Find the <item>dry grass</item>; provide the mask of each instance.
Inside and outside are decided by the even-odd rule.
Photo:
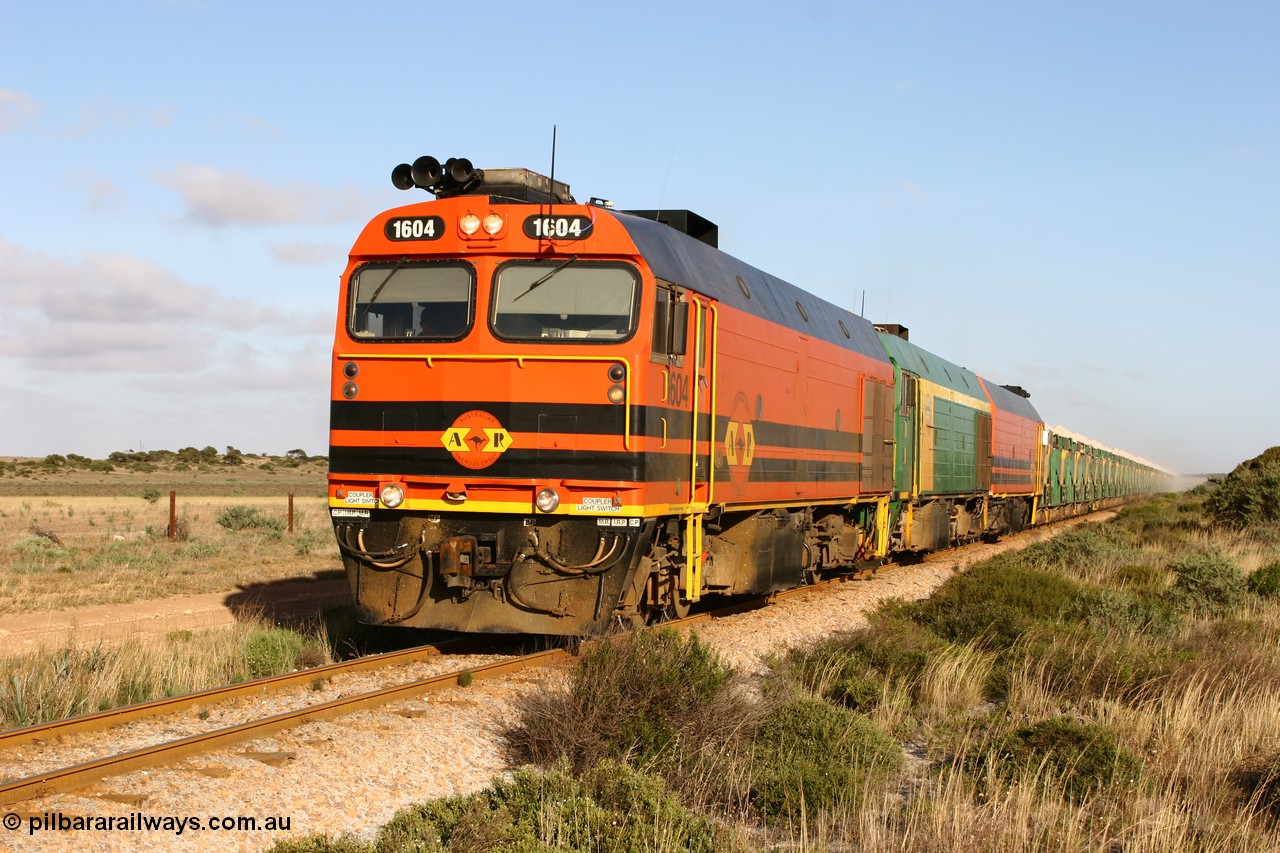
[[[119,603],[177,595],[218,592],[242,586],[293,578],[311,578],[341,570],[323,497],[294,497],[295,533],[282,535],[277,531],[229,530],[217,524],[218,515],[230,506],[244,505],[283,522],[287,515],[287,492],[273,497],[224,496],[186,497],[179,491],[177,503],[179,538],[167,539],[169,515],[168,495],[153,502],[140,497],[98,496],[0,497],[0,613],[21,613],[95,604]]]
[[[16,728],[171,696],[190,693],[333,661],[328,634],[322,622],[294,631],[251,619],[229,628],[135,636],[120,643],[42,649],[0,659],[0,729]]]

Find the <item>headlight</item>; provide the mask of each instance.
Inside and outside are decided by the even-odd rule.
[[[490,213],[484,217],[482,224],[484,231],[490,235],[495,235],[502,230],[504,223],[502,216],[496,213]]]
[[[475,213],[467,213],[462,216],[459,221],[459,227],[464,234],[469,236],[474,234],[479,230],[481,223],[480,219]]]
[[[536,505],[539,510],[548,513],[554,512],[558,507],[560,503],[560,497],[555,489],[548,487],[540,490],[537,494],[535,500]]]
[[[381,487],[379,496],[382,504],[387,507],[393,509],[401,505],[405,497],[403,488],[397,484],[392,483]]]

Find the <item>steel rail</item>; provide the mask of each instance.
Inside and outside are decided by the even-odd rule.
[[[310,683],[342,674],[403,664],[438,656],[446,650],[461,650],[479,643],[474,637],[465,637],[378,655],[372,655],[255,680],[103,711],[81,716],[0,732],[0,751],[34,741],[53,739],[75,734],[95,732],[143,719],[184,711],[196,706],[267,693]]]
[[[335,700],[317,705],[95,760],[0,785],[0,805],[9,805],[43,796],[66,792],[107,777],[156,766],[309,723],[333,718],[415,696],[459,685],[467,673],[476,681],[490,679],[534,666],[547,665],[569,657],[569,653],[562,649],[554,649],[435,676]]]

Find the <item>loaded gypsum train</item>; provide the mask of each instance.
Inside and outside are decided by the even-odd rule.
[[[896,554],[930,551],[1095,509],[1167,487],[1167,471],[1045,424],[1022,389],[993,383],[913,344],[900,326],[878,326],[719,251],[715,225],[689,211],[617,211],[606,203],[576,204],[567,186],[525,169],[475,169],[468,161],[421,158],[392,172],[397,187],[426,189],[436,198],[379,213],[359,234],[341,281],[332,365],[329,507],[359,616],[372,623],[458,630],[581,635],[606,625],[680,614],[705,596],[763,593],[878,564]]]

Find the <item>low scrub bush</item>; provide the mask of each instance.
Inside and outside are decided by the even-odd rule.
[[[766,820],[797,820],[803,815],[857,806],[869,781],[882,779],[899,769],[903,760],[902,747],[863,715],[819,699],[799,698],[782,705],[765,718],[752,743],[754,750],[752,804]]]
[[[995,760],[998,775],[1010,779],[1036,778],[1046,791],[1056,791],[1068,802],[1079,803],[1091,794],[1114,785],[1136,785],[1143,775],[1142,761],[1118,744],[1115,733],[1107,727],[1064,716],[1058,716],[1016,729],[999,739],[990,751],[975,758],[977,765]]]
[[[1034,680],[1040,689],[1068,706],[1076,706],[1098,698],[1125,699],[1133,698],[1152,682],[1166,679],[1196,655],[1174,648],[1165,637],[1129,634],[1122,631],[1100,632],[1087,625],[1077,625],[1067,629],[1047,626],[1030,633],[1010,654],[1009,666],[1025,672],[1034,672]]]
[[[948,644],[926,627],[908,619],[895,606],[891,605],[871,615],[868,627],[844,634],[814,646],[794,648],[774,670],[794,680],[816,695],[863,713],[871,713],[881,701],[886,683],[893,680],[903,681],[910,693],[930,662],[948,648]]]
[[[622,635],[589,647],[564,689],[525,695],[520,701],[520,720],[505,736],[515,752],[522,758],[548,767],[563,758],[575,772],[583,772],[604,759],[629,760],[641,766],[667,765],[705,740],[727,735],[727,730],[738,723],[728,708],[747,703],[735,699],[731,684],[732,671],[693,633],[686,639],[673,630]]]
[[[274,516],[267,516],[260,512],[257,508],[244,505],[233,505],[227,507],[220,512],[216,520],[217,524],[230,530],[237,531],[248,529],[262,530],[278,534],[283,533],[287,525],[284,519]]]
[[[1124,561],[1138,553],[1133,545],[1133,538],[1129,530],[1119,525],[1095,525],[1079,526],[1058,534],[1051,539],[1032,545],[1018,553],[1017,561],[1035,569],[1051,571],[1059,571],[1079,576],[1088,574],[1099,565]]]
[[[1157,566],[1146,564],[1126,564],[1111,572],[1105,579],[1107,585],[1130,591],[1136,594],[1149,595],[1162,595],[1173,580],[1167,571]]]
[[[35,564],[42,567],[50,563],[58,563],[72,558],[75,554],[71,549],[55,543],[51,539],[34,534],[29,534],[8,546],[7,550],[23,559],[26,565]]]
[[[1280,523],[1280,447],[1272,447],[1254,459],[1243,462],[1217,484],[1204,500],[1205,510],[1218,522],[1240,528]]]
[[[1280,596],[1280,561],[1276,561],[1258,569],[1248,576],[1246,583],[1248,590],[1254,594],[1266,598],[1272,598]]]
[[[303,648],[303,636],[289,630],[280,628],[265,628],[255,630],[247,636],[244,647],[249,679],[262,678],[294,670]]]
[[[1060,621],[1074,609],[1081,589],[1077,583],[1057,573],[1029,567],[1015,557],[1001,556],[978,565],[944,583],[930,599],[904,606],[902,612],[910,615],[945,639],[957,643],[977,642],[978,646],[993,650],[1010,648],[1026,631],[1038,623]]]
[[[1199,616],[1212,617],[1226,615],[1243,603],[1247,587],[1245,579],[1238,565],[1219,552],[1199,552],[1178,557],[1167,566],[1177,577],[1170,596],[1182,608]]]
[[[378,853],[396,851],[434,851],[441,853],[534,853],[540,851],[611,851],[641,853],[648,851],[687,851],[711,853],[748,849],[735,835],[683,807],[660,779],[617,762],[606,762],[575,777],[562,765],[543,773],[526,768],[476,794],[436,800],[405,808],[380,830],[373,844],[361,844],[350,839],[331,840],[321,837],[276,843],[274,853]]]
[[[1083,591],[1075,604],[1072,615],[1082,620],[1094,631],[1102,633],[1142,633],[1158,635],[1168,635],[1181,624],[1181,617],[1170,603],[1153,595],[1136,594],[1126,589],[1100,587]]]

